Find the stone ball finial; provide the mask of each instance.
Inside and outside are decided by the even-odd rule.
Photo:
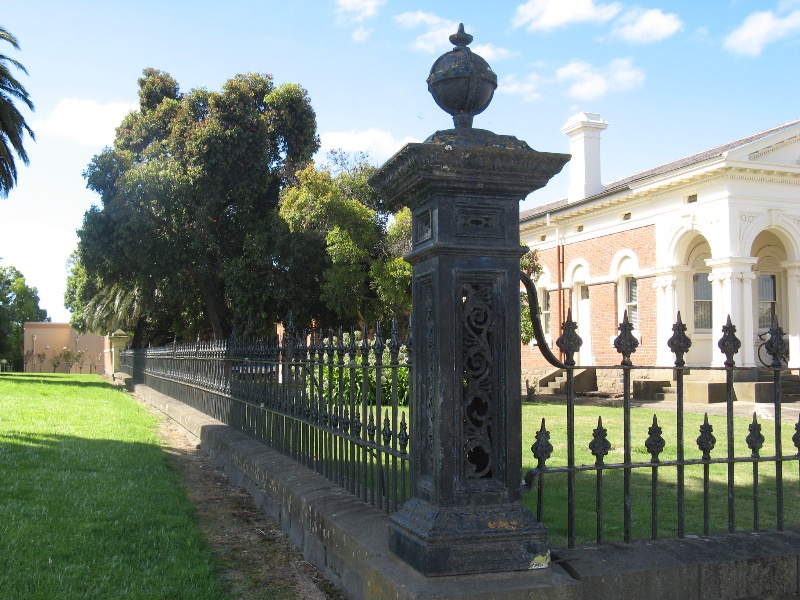
[[[490,103],[497,85],[497,76],[485,60],[467,47],[473,41],[473,36],[465,32],[463,24],[459,24],[458,32],[449,37],[455,48],[439,57],[433,65],[427,81],[429,90],[437,104],[445,111],[453,116],[455,128],[471,128],[474,115],[481,113]]]

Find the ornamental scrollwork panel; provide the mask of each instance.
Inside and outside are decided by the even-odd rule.
[[[496,329],[502,321],[496,313],[502,303],[498,293],[497,278],[488,279],[484,277],[474,279],[462,278],[460,288],[462,298],[460,319],[462,332],[461,339],[462,371],[463,450],[463,471],[466,481],[490,478],[496,475],[496,440],[492,437],[499,391],[498,386],[498,376],[503,368],[498,346],[502,333]]]

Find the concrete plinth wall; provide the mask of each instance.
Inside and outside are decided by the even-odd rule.
[[[749,599],[781,600],[800,599],[800,532],[746,534],[645,543],[615,544],[555,552],[551,568],[509,573],[435,577],[425,578],[388,551],[389,516],[364,503],[321,476],[215,420],[175,400],[136,383],[125,375],[117,374],[139,398],[155,406],[199,438],[202,447],[233,482],[250,492],[257,506],[277,522],[304,556],[351,599],[425,599],[596,600],[673,599],[678,600]]]

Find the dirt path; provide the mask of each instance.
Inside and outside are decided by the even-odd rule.
[[[191,501],[196,505],[198,520],[218,558],[225,584],[234,597],[244,600],[268,599],[327,600],[340,600],[344,598],[313,566],[304,561],[302,554],[294,547],[276,524],[256,507],[246,491],[232,484],[224,473],[216,467],[200,449],[196,438],[171,419],[163,417],[161,428],[165,449],[176,469],[182,473]],[[160,412],[142,402],[149,410],[163,416]]]

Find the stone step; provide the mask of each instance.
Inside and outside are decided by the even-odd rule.
[[[547,387],[549,388],[541,388],[539,391],[539,395],[558,395],[562,394],[561,390],[557,388],[551,388]]]

